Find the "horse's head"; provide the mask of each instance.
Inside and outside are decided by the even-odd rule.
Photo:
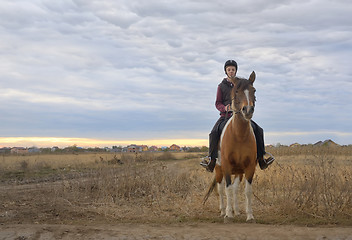
[[[231,107],[235,114],[242,114],[242,115],[248,122],[252,117],[254,112],[255,102],[256,101],[255,94],[255,89],[253,86],[254,81],[256,76],[254,70],[247,81],[247,79],[241,79],[237,78],[233,81],[234,85],[232,92],[232,102]]]

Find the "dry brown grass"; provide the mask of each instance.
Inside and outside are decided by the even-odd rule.
[[[330,223],[332,224],[345,223],[351,224],[352,188],[351,184],[352,178],[352,165],[347,163],[345,159],[331,155],[315,155],[313,156],[303,156],[295,161],[286,157],[278,157],[278,162],[267,172],[258,172],[255,182],[256,195],[260,199],[264,206],[273,206],[272,210],[278,215],[285,216],[285,222],[294,222],[309,223],[313,220],[317,223]]]
[[[0,160],[1,171],[9,178],[13,177],[8,173],[19,172],[25,173],[17,184],[26,182],[26,178],[47,179],[49,175],[60,177],[51,181],[49,187],[43,183],[36,186],[36,193],[29,191],[18,199],[18,191],[3,193],[4,204],[0,208],[0,221],[2,211],[9,211],[10,203],[18,201],[21,209],[26,208],[19,202],[25,202],[32,208],[38,222],[110,222],[153,222],[157,223],[190,222],[222,222],[218,212],[218,199],[214,193],[204,207],[201,203],[212,176],[199,166],[199,157],[203,154],[170,153],[125,154],[121,155],[105,154],[14,156],[7,156]],[[351,155],[346,154],[351,150],[340,147],[330,151],[328,148],[321,150],[291,149],[295,154],[284,148],[284,155],[279,148],[268,150],[275,153],[276,161],[269,169],[262,171],[258,168],[253,184],[254,198],[254,214],[258,223],[293,224],[333,224],[352,225],[352,172]],[[245,222],[245,214],[235,221]],[[241,191],[240,203],[244,203],[244,195]],[[33,198],[40,200],[41,204],[33,203]],[[17,215],[11,220],[19,221]],[[34,172],[45,172],[41,174],[34,174]],[[114,160],[119,159],[122,164]],[[25,221],[34,221],[30,218]]]

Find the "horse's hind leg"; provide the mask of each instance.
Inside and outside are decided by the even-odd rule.
[[[253,197],[252,186],[251,184],[246,178],[245,183],[245,187],[246,205],[246,209],[247,217],[246,221],[249,221],[254,219],[253,215],[252,206],[252,195]]]
[[[217,183],[218,188],[220,209],[221,215],[219,216],[225,216],[225,206],[224,202],[225,190],[225,179],[224,179],[221,167],[218,165],[216,165],[215,168],[215,178]]]
[[[225,206],[224,202],[225,190],[224,192],[225,188],[225,181],[224,179],[219,183],[218,184],[219,199],[220,207],[220,212],[221,212],[220,216],[225,216]]]

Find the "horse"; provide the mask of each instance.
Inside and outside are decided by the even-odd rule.
[[[244,174],[245,180],[245,187],[246,207],[247,221],[254,220],[252,208],[252,184],[257,162],[257,152],[255,136],[251,124],[251,119],[253,115],[256,100],[255,95],[255,89],[253,86],[256,76],[253,70],[248,80],[243,78],[235,78],[231,80],[234,85],[231,95],[232,100],[231,109],[233,113],[232,117],[228,120],[221,134],[219,145],[219,156],[215,168],[215,176],[203,201],[204,204],[217,183],[219,195],[221,216],[231,219],[240,214],[239,209],[237,196],[240,182],[242,181]],[[224,199],[224,192],[226,192],[227,204],[225,210]],[[231,181],[234,174],[234,182]]]

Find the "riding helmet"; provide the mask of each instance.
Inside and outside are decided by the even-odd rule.
[[[226,75],[226,67],[230,66],[234,66],[236,69],[236,73],[238,69],[238,67],[237,62],[233,60],[228,60],[225,62],[224,69]]]

